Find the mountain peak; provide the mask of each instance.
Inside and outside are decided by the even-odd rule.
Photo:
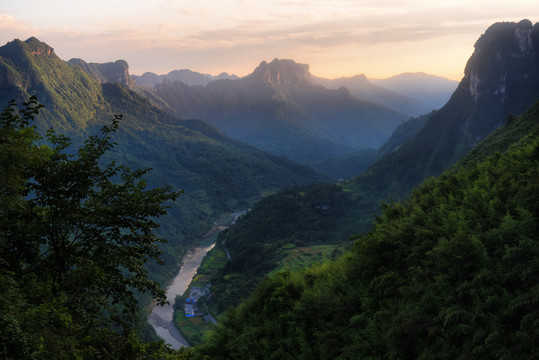
[[[85,72],[96,80],[102,83],[118,83],[131,88],[135,86],[135,82],[129,73],[129,64],[124,60],[116,60],[115,62],[101,63],[87,63],[81,59],[75,58],[68,61],[70,64],[80,66]]]
[[[54,54],[54,49],[48,45],[46,43],[42,42],[35,37],[31,37],[24,42],[26,45],[29,52],[34,55],[50,55]]]
[[[17,39],[7,43],[4,46],[0,47],[0,51],[5,55],[2,56],[26,56],[30,54],[35,55],[54,55],[54,49],[45,43],[40,41],[35,37],[31,37],[25,41]]]
[[[536,65],[539,57],[539,24],[534,25],[528,20],[523,20],[517,23],[513,22],[502,22],[496,23],[489,27],[483,35],[476,41],[474,53],[468,62],[465,69],[465,77],[462,84],[476,101],[480,98],[486,96],[494,98],[501,103],[505,103],[506,93],[512,88],[518,87],[524,83],[529,83],[529,79],[539,79],[539,70]]]
[[[254,71],[251,76],[261,79],[274,85],[289,86],[297,86],[303,84],[311,84],[311,75],[309,71],[309,65],[296,63],[295,61],[287,59],[274,59],[270,64],[263,60],[258,67]]]

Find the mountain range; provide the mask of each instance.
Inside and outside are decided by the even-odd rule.
[[[238,76],[234,75],[229,75],[228,73],[224,72],[216,76],[209,74],[203,74],[187,69],[182,69],[178,70],[174,70],[165,75],[160,75],[150,72],[146,72],[139,76],[135,75],[131,76],[138,86],[143,87],[153,87],[163,82],[180,81],[187,85],[193,85],[204,86],[213,81],[224,79],[238,79]]]
[[[407,119],[405,115],[355,97],[346,89],[331,90],[314,84],[307,65],[288,60],[276,59],[269,63],[264,61],[248,76],[236,80],[229,79],[213,81],[204,86],[191,86],[179,81],[162,82],[149,89],[143,89],[147,96],[182,118],[201,118],[231,137],[266,151],[305,163],[315,163],[344,155],[351,152],[366,148],[377,148],[387,139],[395,127]]]
[[[123,114],[123,119],[115,140],[118,144],[114,149],[109,160],[135,168],[152,168],[148,181],[153,186],[171,185],[175,189],[184,189],[187,193],[173,205],[168,215],[161,219],[161,233],[169,242],[165,253],[166,269],[156,270],[164,281],[173,272],[184,251],[205,232],[208,227],[221,213],[243,207],[247,207],[265,191],[274,191],[283,187],[330,180],[327,176],[282,157],[268,154],[232,139],[201,120],[182,120],[154,106],[151,101],[129,87],[132,83],[127,73],[127,63],[122,61],[105,64],[88,64],[81,60],[64,61],[57,57],[53,48],[35,38],[31,38],[25,41],[15,40],[0,48],[0,102],[7,105],[9,100],[15,99],[20,103],[28,99],[30,95],[36,95],[45,108],[34,124],[42,134],[49,128],[70,137],[77,146],[89,135],[96,133],[115,114]]]
[[[445,104],[457,86],[458,82],[436,76],[423,73],[405,73],[385,79],[369,79],[364,75],[356,75],[352,77],[344,77],[333,79],[327,79],[314,77],[313,81],[330,89],[336,89],[343,87],[349,89],[352,94],[359,98],[391,109],[410,116],[418,116],[440,108]]]
[[[525,20],[518,23],[495,23],[477,41],[460,82],[444,106],[434,111],[416,100],[426,93],[408,88],[410,75],[436,82],[431,76],[407,74],[380,82],[361,76],[342,80],[346,87],[330,80],[324,86],[317,84],[307,65],[288,60],[264,61],[246,78],[225,77],[194,85],[199,75],[184,70],[164,78],[147,75],[149,87],[137,86],[147,80],[130,76],[127,61],[97,64],[78,59],[62,61],[50,46],[34,38],[13,41],[0,48],[0,103],[14,99],[21,103],[34,94],[46,107],[34,124],[42,135],[49,127],[72,138],[78,146],[116,114],[124,115],[114,139],[117,145],[106,160],[136,168],[154,168],[147,178],[150,186],[168,185],[185,191],[160,221],[160,234],[169,241],[164,253],[165,267],[149,264],[152,275],[164,284],[176,270],[182,256],[221,214],[242,208],[253,207],[221,236],[216,249],[228,252],[228,260],[212,279],[212,296],[207,305],[216,314],[247,299],[238,309],[227,312],[213,337],[198,351],[216,358],[229,358],[248,353],[261,358],[350,358],[359,355],[375,358],[451,358],[528,357],[538,354],[532,335],[537,333],[537,202],[537,129],[539,89],[539,25]],[[358,97],[353,92],[377,93],[408,109],[403,113]],[[339,259],[298,272],[281,269],[291,262],[316,264],[321,254]],[[341,182],[292,160],[314,164],[335,176],[351,178]],[[407,111],[426,112],[410,120]],[[411,97],[399,95],[406,88]]]
[[[273,271],[289,252],[284,249],[291,244],[301,247],[324,244],[348,243],[350,235],[365,233],[371,228],[375,214],[379,213],[381,202],[401,199],[428,178],[439,175],[473,150],[489,134],[530,107],[539,97],[539,24],[532,25],[530,21],[524,20],[518,23],[497,23],[488,28],[475,44],[475,50],[465,67],[465,75],[448,102],[440,109],[401,125],[379,151],[373,164],[363,173],[338,185],[310,186],[292,189],[263,200],[241,221],[227,233],[226,242],[232,259],[222,272],[211,281],[217,286],[213,298],[220,310],[237,303],[242,294],[247,294],[269,271]],[[246,261],[243,253],[259,260],[254,262]],[[501,152],[506,148],[507,142],[497,145]],[[254,233],[264,233],[263,237],[254,238]],[[285,222],[287,226],[276,226]],[[535,120],[531,116],[530,125]]]

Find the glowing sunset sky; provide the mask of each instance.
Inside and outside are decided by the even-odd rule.
[[[263,60],[270,61],[275,58],[286,58],[310,65],[311,72],[316,75],[331,78],[365,73],[369,77],[382,78],[401,73],[422,71],[458,80],[462,78],[465,64],[472,52],[475,41],[492,23],[500,21],[519,21],[526,18],[535,23],[539,20],[539,2],[535,0],[437,0],[204,0],[131,0],[127,1],[107,0],[0,0],[0,46],[16,38],[23,40],[34,36],[52,46],[59,57],[65,60],[75,57],[81,58],[88,62],[106,62],[124,59],[129,63],[131,73],[138,74],[149,71],[161,74],[184,68],[215,75],[224,71],[242,76],[248,74]]]

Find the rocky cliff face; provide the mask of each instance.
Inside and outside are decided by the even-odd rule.
[[[260,79],[273,85],[289,87],[297,87],[303,85],[308,85],[312,84],[311,75],[309,71],[309,65],[296,63],[292,60],[281,59],[274,59],[270,64],[263,60],[250,76],[256,78]]]
[[[54,49],[48,45],[40,41],[36,38],[35,37],[31,37],[24,42],[26,46],[28,51],[33,55],[53,55],[54,53]]]
[[[438,175],[459,160],[489,134],[504,124],[509,114],[521,114],[539,99],[539,24],[532,25],[530,21],[524,20],[517,23],[497,23],[488,28],[475,44],[475,49],[465,68],[465,75],[448,102],[434,114],[417,134],[399,148],[376,163],[368,170],[372,173],[378,172],[379,188],[384,190],[393,188],[404,194],[428,177]],[[392,177],[383,177],[390,170]]]
[[[498,23],[491,26],[476,42],[474,54],[469,60],[465,69],[465,76],[460,85],[461,89],[467,91],[476,102],[488,101],[506,106],[512,107],[513,98],[516,94],[530,90],[529,95],[537,94],[537,90],[533,89],[533,85],[539,84],[539,68],[538,64],[539,49],[533,44],[539,42],[538,25],[533,26],[529,20],[524,20],[518,23]]]
[[[129,73],[129,66],[127,62],[123,60],[118,60],[114,62],[102,63],[87,63],[81,59],[73,59],[69,60],[70,64],[79,66],[93,78],[102,83],[117,83],[131,88],[135,87],[135,82]]]

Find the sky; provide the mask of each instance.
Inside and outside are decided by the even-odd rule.
[[[462,79],[465,65],[479,36],[494,22],[528,19],[534,23],[539,22],[539,1],[533,0],[234,0],[0,0],[0,46],[16,38],[23,40],[33,36],[53,47],[60,59],[80,58],[88,62],[104,63],[122,59],[129,63],[131,73],[139,75],[148,71],[162,75],[180,68],[216,75],[222,72],[243,76],[251,73],[262,60],[270,61],[275,58],[290,59],[309,65],[311,73],[319,77],[333,78],[365,74],[370,78],[385,78],[405,72],[424,72],[456,80]]]

